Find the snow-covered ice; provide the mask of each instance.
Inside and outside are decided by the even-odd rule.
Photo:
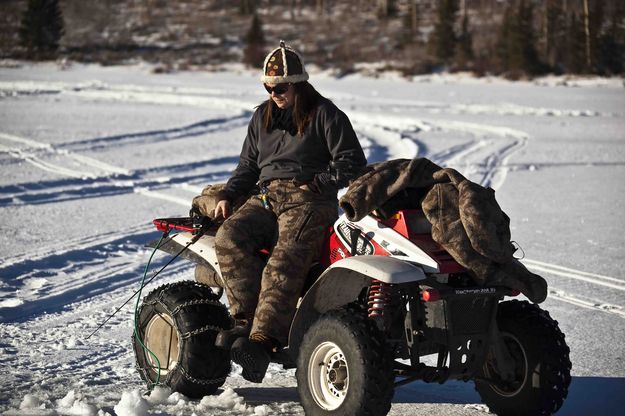
[[[293,372],[273,363],[262,386],[245,382],[237,365],[218,394],[195,401],[160,387],[148,395],[136,371],[131,346],[132,308],[129,304],[89,340],[85,338],[137,288],[148,254],[143,244],[159,236],[149,224],[152,218],[187,214],[191,199],[208,183],[225,181],[236,164],[250,115],[265,95],[255,72],[152,74],[149,66],[104,67],[78,64],[62,69],[51,63],[0,69],[0,361],[3,377],[0,387],[0,414],[78,415],[301,415]],[[323,73],[311,73],[311,82],[349,115],[370,161],[421,156],[457,169],[475,181],[494,188],[501,206],[511,216],[513,236],[525,253],[525,264],[550,282],[550,295],[544,306],[560,324],[571,350],[573,379],[569,396],[559,415],[608,415],[620,413],[619,399],[625,391],[625,197],[625,95],[622,79],[572,79],[549,77],[527,82],[512,82],[495,78],[475,79],[464,74],[419,76],[409,81],[391,75],[375,79],[353,74],[338,80]],[[415,383],[397,389],[390,415],[482,415],[488,412],[470,383],[451,382],[444,385]],[[180,260],[146,288],[145,293],[166,282],[192,278],[192,266]]]

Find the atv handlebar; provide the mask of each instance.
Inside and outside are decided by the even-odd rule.
[[[159,218],[152,221],[158,231],[167,232],[174,230],[185,231],[196,234],[202,230],[205,230],[211,227],[214,223],[212,219],[207,216],[194,215],[187,217]]]

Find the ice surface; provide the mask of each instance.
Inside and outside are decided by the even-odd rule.
[[[88,341],[86,336],[135,290],[149,253],[144,244],[157,237],[150,224],[151,218],[187,214],[192,198],[208,183],[225,181],[236,165],[249,117],[265,95],[255,72],[152,74],[148,66],[103,67],[77,64],[63,70],[50,63],[0,69],[0,359],[4,376],[0,389],[0,414],[163,415],[303,415],[295,386],[294,371],[272,364],[262,386],[245,382],[237,365],[218,394],[195,401],[160,387],[144,397],[145,387],[135,369],[129,340],[132,332],[132,306],[125,307]],[[574,365],[570,396],[559,414],[618,414],[618,399],[625,390],[625,210],[625,97],[622,79],[548,77],[529,82],[512,82],[495,78],[476,79],[465,74],[420,76],[408,81],[394,75],[374,79],[355,74],[339,79],[312,70],[311,83],[349,115],[371,163],[397,157],[427,157],[439,164],[456,168],[476,182],[495,188],[498,201],[511,218],[513,237],[525,251],[525,264],[548,279],[551,293],[544,305],[566,334]],[[487,411],[470,383],[450,382],[445,385],[416,383],[397,389],[390,415],[484,415]],[[159,284],[193,277],[190,263],[177,262],[143,291],[145,295]],[[166,256],[158,255],[155,264],[163,264]]]

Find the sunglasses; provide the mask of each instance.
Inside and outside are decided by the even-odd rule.
[[[273,94],[271,93],[274,92],[279,95],[286,93],[289,89],[291,85],[290,83],[280,83],[273,87],[268,86],[267,84],[263,84],[266,90],[269,94]]]

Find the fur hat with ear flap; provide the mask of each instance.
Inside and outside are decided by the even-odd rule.
[[[260,81],[267,84],[292,83],[302,82],[309,79],[309,75],[305,70],[303,61],[300,54],[289,46],[285,45],[285,41],[280,40],[280,46],[269,53],[265,59],[263,69],[263,74]]]

